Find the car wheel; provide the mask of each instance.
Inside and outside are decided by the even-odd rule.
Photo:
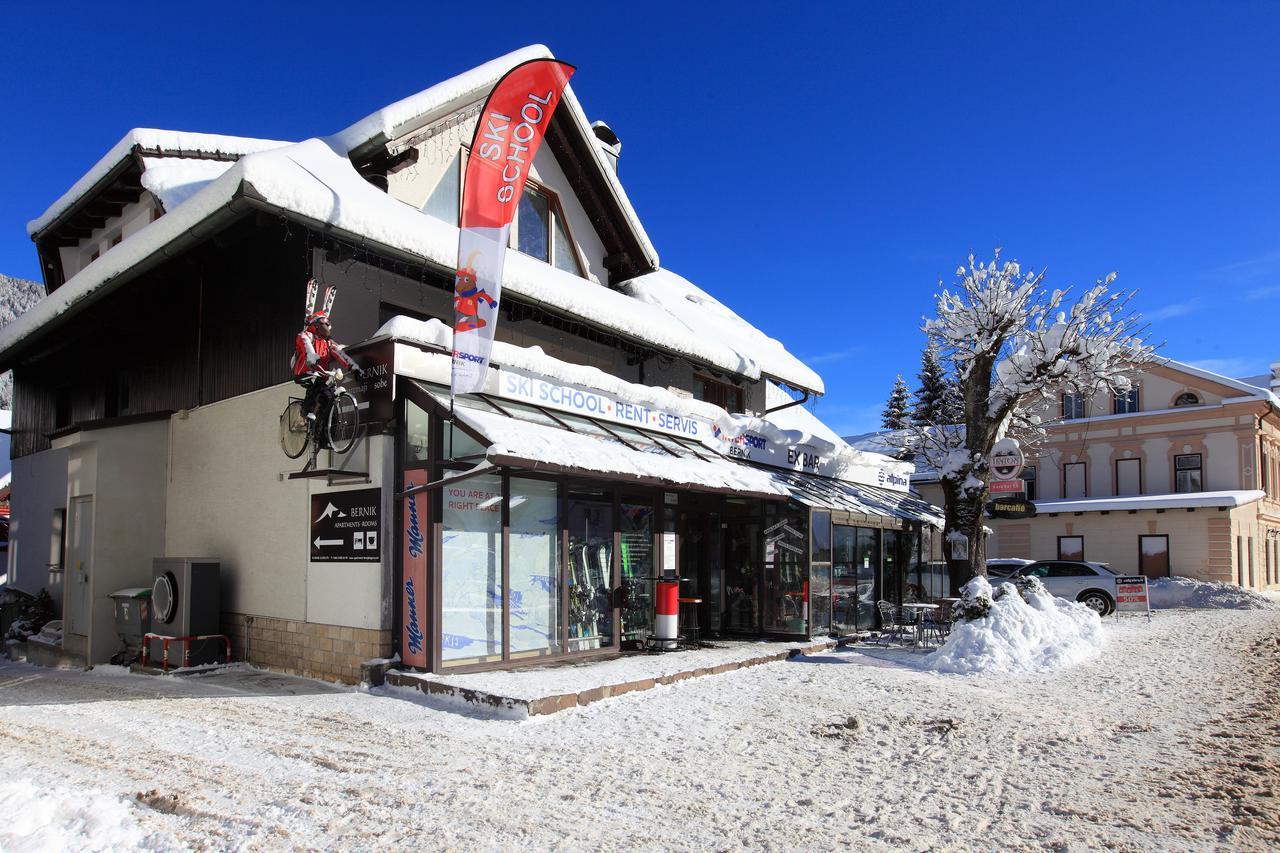
[[[1101,591],[1091,590],[1080,594],[1077,601],[1083,604],[1093,610],[1101,616],[1105,616],[1110,615],[1114,608],[1114,604],[1110,597]]]

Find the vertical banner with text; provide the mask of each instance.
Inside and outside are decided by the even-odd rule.
[[[497,82],[479,117],[464,178],[455,292],[455,313],[451,395],[470,393],[483,389],[497,321],[503,267],[512,223],[535,156],[574,67],[552,59],[536,59],[516,66]]]
[[[406,665],[426,669],[429,665],[425,636],[429,586],[428,571],[428,545],[425,533],[429,528],[429,491],[405,495],[402,517],[404,525],[402,551],[403,562],[402,619],[403,631],[400,644],[401,658]],[[405,471],[403,486],[406,491],[427,482],[427,471]]]

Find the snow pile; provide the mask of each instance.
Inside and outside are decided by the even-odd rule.
[[[1150,604],[1153,609],[1188,608],[1221,609],[1276,609],[1278,604],[1264,596],[1236,585],[1205,581],[1184,577],[1152,578],[1148,583]]]
[[[963,587],[964,598],[958,608],[967,604],[990,605],[986,615],[976,619],[958,619],[944,645],[924,660],[924,668],[946,673],[1011,672],[1029,672],[1061,669],[1086,661],[1099,653],[1105,642],[1100,617],[1087,607],[1052,596],[1039,584],[1029,584],[1020,591],[1011,584],[1002,584],[1001,592],[995,592],[986,578],[978,576]]]
[[[165,847],[160,839],[147,836],[136,822],[127,803],[107,795],[78,790],[41,788],[27,781],[0,783],[0,811],[6,818],[0,825],[0,850],[22,853],[38,851],[107,851]]]

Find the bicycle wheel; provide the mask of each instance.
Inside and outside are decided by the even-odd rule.
[[[359,411],[351,394],[343,390],[336,395],[330,408],[329,421],[329,434],[333,451],[342,456],[350,451],[358,436],[360,427]]]
[[[299,458],[306,450],[309,442],[308,422],[304,416],[301,400],[292,400],[286,407],[280,418],[280,438],[282,450],[288,458],[293,459]]]

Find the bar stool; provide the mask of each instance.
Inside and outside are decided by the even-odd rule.
[[[700,627],[698,623],[698,608],[703,602],[702,597],[679,597],[678,601],[680,606],[680,637],[687,642],[694,644],[700,643]]]

